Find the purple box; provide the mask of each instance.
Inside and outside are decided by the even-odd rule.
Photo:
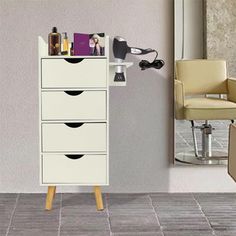
[[[89,34],[74,33],[74,55],[86,55],[86,56],[90,55],[89,38]]]

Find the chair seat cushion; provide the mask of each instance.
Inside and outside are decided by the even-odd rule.
[[[236,119],[236,103],[231,102],[224,99],[216,98],[187,98],[189,99],[185,99],[184,110],[185,114],[185,118],[188,120],[231,120]]]

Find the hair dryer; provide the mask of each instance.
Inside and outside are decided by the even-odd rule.
[[[154,68],[159,69],[164,65],[164,61],[162,60],[156,60],[158,54],[156,50],[148,48],[149,49],[143,49],[135,47],[129,47],[126,40],[119,36],[116,36],[113,41],[113,52],[116,62],[121,63],[125,60],[126,54],[129,53],[139,55],[144,55],[149,53],[156,52],[156,56],[153,62],[144,61],[142,60],[139,64],[139,65],[143,71],[144,70],[148,68]],[[116,71],[114,81],[125,81],[124,70],[124,66],[120,65],[118,65],[116,69]]]

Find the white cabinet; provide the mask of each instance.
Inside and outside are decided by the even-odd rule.
[[[40,140],[40,184],[48,186],[63,185],[90,185],[97,186],[108,185],[109,181],[109,87],[108,79],[109,75],[109,59],[108,55],[102,57],[82,56],[45,56],[45,49],[39,47],[39,86],[40,120],[39,124]]]
[[[106,87],[107,83],[107,58],[98,58],[74,57],[72,58],[42,58],[41,62],[42,78],[42,88],[87,88]]]

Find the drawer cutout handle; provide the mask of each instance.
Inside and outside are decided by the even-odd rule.
[[[85,91],[64,91],[65,93],[71,96],[75,96],[79,95]]]
[[[75,160],[82,158],[84,155],[70,154],[72,155],[65,155],[67,158]]]
[[[75,64],[79,63],[85,59],[83,58],[65,58],[63,59],[69,63],[74,64]]]
[[[76,128],[80,127],[85,123],[64,123],[65,125],[71,128]]]

